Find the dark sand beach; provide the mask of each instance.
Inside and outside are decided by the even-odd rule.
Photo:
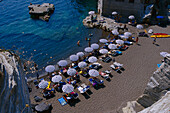
[[[142,94],[150,77],[151,77],[153,72],[157,69],[157,64],[161,63],[161,59],[163,59],[160,55],[159,53],[163,51],[168,52],[170,53],[170,38],[158,38],[156,44],[152,44],[153,40],[152,38],[140,37],[139,38],[139,43],[138,45],[134,43],[134,44],[129,47],[126,51],[123,51],[123,54],[119,56],[115,57],[116,61],[124,65],[125,70],[120,74],[116,72],[113,69],[111,72],[113,76],[110,82],[100,77],[99,78],[105,81],[104,82],[105,87],[101,88],[97,90],[95,89],[91,86],[91,93],[87,96],[89,97],[85,97],[79,93],[77,89],[74,90],[79,94],[79,97],[80,101],[78,102],[73,106],[68,105],[68,104],[64,106],[63,105],[62,107],[57,99],[61,98],[64,93],[60,93],[56,92],[54,97],[50,99],[46,100],[44,97],[43,100],[44,101],[48,103],[52,103],[53,109],[52,108],[52,113],[116,113],[117,110],[128,101],[134,100]],[[33,97],[36,95],[43,97],[41,93],[42,89],[36,89],[32,82],[30,85],[32,87],[32,91],[30,94],[31,103],[36,104],[38,102],[35,102]],[[157,32],[170,33],[170,25],[166,28],[161,28],[157,26],[151,26],[155,33]],[[98,60],[98,62],[102,64],[103,68],[102,68],[98,71],[107,70],[111,70],[110,66],[113,62],[108,63],[104,63]],[[80,79],[87,84],[89,84],[87,79],[81,76],[80,75]],[[135,32],[136,28],[132,27],[130,27],[130,32]],[[105,35],[107,36],[107,32]]]

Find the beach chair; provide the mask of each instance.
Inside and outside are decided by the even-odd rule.
[[[121,46],[120,50],[125,50],[129,47],[126,45],[122,45],[124,46]]]
[[[120,68],[119,67],[114,65],[110,65],[111,68],[116,71],[120,71]]]
[[[129,41],[124,41],[124,44],[131,45],[134,43]]]
[[[92,78],[90,78],[89,81],[92,85],[93,87],[97,86],[97,83],[94,82]]]
[[[107,79],[105,80],[109,79],[109,74],[108,74],[103,71],[98,73],[100,74],[99,75],[105,79]]]
[[[108,56],[106,57],[102,60],[102,61],[107,63],[111,61],[112,59],[112,58]]]
[[[77,88],[80,93],[85,93],[85,90],[84,92],[83,87],[79,86]]]
[[[59,103],[63,106],[67,104],[66,100],[62,97],[58,99]]]

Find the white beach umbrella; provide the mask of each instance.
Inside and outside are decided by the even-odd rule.
[[[65,60],[60,60],[58,63],[59,66],[63,67],[67,65],[69,63]]]
[[[58,82],[62,80],[62,76],[58,75],[54,75],[56,76],[52,77],[52,82],[54,82],[54,83]]]
[[[169,56],[170,56],[170,54],[167,52],[160,52],[160,55],[164,57]]]
[[[150,34],[154,33],[153,32],[153,29],[149,29],[148,32]]]
[[[108,47],[109,49],[113,49],[112,50],[117,48],[117,45],[113,44],[109,44]]]
[[[99,39],[100,43],[107,43],[109,41],[105,39],[100,39],[100,41]]]
[[[85,68],[87,65],[87,63],[83,61],[81,62],[79,62],[78,65],[79,68]]]
[[[71,76],[74,76],[77,72],[74,68],[70,68],[67,70],[67,74]]]
[[[91,45],[91,49],[92,48],[95,50],[99,48],[99,45],[95,43]]]
[[[132,20],[133,19],[135,19],[134,15],[130,15],[128,18]]]
[[[70,93],[73,92],[74,88],[73,85],[69,84],[65,84],[67,85],[63,85],[62,90],[62,91],[66,93]]]
[[[119,37],[121,37],[121,39],[128,39],[129,37],[124,35]]]
[[[82,52],[78,52],[76,55],[80,56],[78,57],[83,57],[84,55],[84,53]]]
[[[91,15],[95,14],[95,11],[89,11],[89,13],[87,14]]]
[[[119,33],[117,29],[113,29],[115,30],[112,30],[112,34],[115,35],[119,35]]]
[[[101,49],[98,51],[102,54],[107,54],[108,52],[108,50],[106,49]]]
[[[78,55],[72,55],[69,57],[72,62],[73,60],[73,62],[78,60],[79,59]]]
[[[48,82],[43,80],[38,84],[38,87],[44,89],[48,86]]]
[[[89,53],[93,51],[93,48],[89,47],[87,47],[83,50],[88,53]]]
[[[89,57],[88,61],[91,63],[93,63],[97,61],[97,58],[93,56]]]
[[[48,65],[45,69],[46,72],[53,72],[55,69],[56,68],[52,65]]]
[[[115,11],[111,13],[113,14],[111,15],[114,15],[119,14]]]
[[[99,74],[100,73],[96,70],[94,69],[90,69],[92,70],[89,70],[89,75],[93,77],[97,77]]]
[[[126,32],[125,31],[124,36],[128,37],[132,36],[132,33],[128,32]]]
[[[143,26],[139,24],[135,27],[138,29],[143,29]]]
[[[115,41],[117,42],[116,43],[121,45],[124,44],[124,41],[119,39]]]

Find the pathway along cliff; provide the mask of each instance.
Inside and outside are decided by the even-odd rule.
[[[23,69],[20,61],[18,57],[14,54],[10,52],[8,52],[4,50],[0,50],[0,113],[32,113],[31,108],[28,106],[30,105],[29,94],[26,81],[25,78],[25,76],[22,69]]]

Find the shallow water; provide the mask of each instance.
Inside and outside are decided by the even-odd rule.
[[[88,14],[88,11],[97,9],[97,0],[59,0],[53,1],[55,0],[40,0],[36,1],[30,0],[17,0],[13,1],[9,0],[5,0],[0,3],[0,46],[6,49],[11,49],[16,51],[14,52],[19,53],[24,62],[28,60],[32,62],[36,62],[39,66],[41,68],[49,64],[54,64],[61,59],[66,58],[70,55],[82,50],[89,44],[85,41],[85,37],[89,37],[88,34],[93,32],[92,42],[97,42],[98,38],[100,38],[101,34],[102,34],[101,30],[95,29],[88,29],[83,26],[82,21]],[[49,22],[46,22],[41,20],[37,20],[31,19],[29,13],[28,6],[30,2],[34,4],[39,4],[47,2],[55,5],[55,10],[50,19]],[[81,47],[78,47],[76,44],[79,39],[80,41]]]

